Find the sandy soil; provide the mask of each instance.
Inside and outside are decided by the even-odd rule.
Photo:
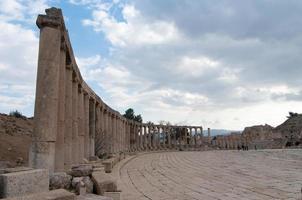
[[[33,129],[33,122],[32,118],[18,118],[10,116],[4,114],[0,114],[0,168],[7,167],[14,167],[20,165],[26,166],[28,163],[28,155]]]

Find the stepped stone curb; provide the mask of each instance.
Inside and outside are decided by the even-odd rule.
[[[8,198],[3,200],[75,200],[75,196],[74,194],[63,189],[57,189],[59,190],[54,190],[46,192],[38,193],[24,196],[20,197]]]

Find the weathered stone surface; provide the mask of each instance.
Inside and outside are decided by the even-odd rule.
[[[96,193],[99,195],[103,195],[105,191],[106,192],[116,192],[117,190],[117,183],[115,179],[110,175],[103,172],[96,171],[98,172],[92,172],[92,180],[94,184],[96,189]]]
[[[77,194],[81,194],[81,188],[82,186],[86,188],[87,189],[85,189],[87,193],[93,193],[93,183],[91,179],[89,179],[91,178],[87,176],[85,177],[74,177],[72,180],[71,184],[72,188]]]
[[[114,200],[121,200],[121,192],[106,192],[105,191],[104,196],[109,197],[110,197]]]
[[[24,171],[33,170],[32,168],[26,167],[17,167],[13,168],[7,168],[3,170],[5,174],[6,173],[12,173]]]
[[[71,176],[76,177],[80,177],[89,176],[91,175],[93,170],[92,165],[86,164],[80,164],[82,165],[73,166],[70,172],[69,173]]]
[[[302,175],[301,171],[302,149],[297,150],[272,150],[250,151],[214,151],[192,152],[167,152],[148,154],[143,155],[129,161],[120,170],[120,178],[119,187],[122,191],[122,196],[124,200],[136,200],[149,199],[174,200],[176,199],[181,200],[197,199],[204,200],[236,200],[250,200],[254,199],[263,200],[275,200],[279,199],[294,200],[301,199],[301,195]]]
[[[63,189],[58,189],[60,190],[54,190],[46,192],[39,193],[35,194],[27,195],[20,197],[8,198],[4,200],[73,200],[75,199],[75,195],[74,194],[67,191]]]
[[[42,169],[38,169],[34,170],[24,171],[19,172],[9,173],[0,175],[0,198],[5,198],[9,197],[22,196],[22,195],[34,193],[48,191],[49,187],[49,174],[48,170]]]
[[[114,200],[110,197],[101,196],[92,194],[87,194],[85,195],[78,196],[77,195],[76,200]]]
[[[49,184],[50,190],[59,189],[70,189],[71,185],[72,176],[69,175],[64,172],[56,172],[58,173],[51,174],[50,177],[50,182]]]
[[[86,192],[89,193],[93,193],[93,183],[91,179],[89,178],[91,177],[86,176],[88,177],[83,177],[83,180],[82,180],[84,183],[86,188]]]

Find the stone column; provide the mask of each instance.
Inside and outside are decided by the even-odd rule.
[[[115,116],[112,112],[111,119],[111,137],[112,135],[111,144],[111,153],[114,154],[115,152],[115,143],[116,139],[115,135],[116,137],[115,133],[116,129],[116,123],[115,125],[116,121]]]
[[[85,123],[84,132],[84,154],[86,159],[89,159],[90,153],[90,143],[89,136],[90,130],[89,121],[90,123],[89,116],[89,98],[90,98],[87,92],[84,92],[84,119]]]
[[[149,150],[152,150],[153,146],[152,143],[153,137],[152,133],[151,126],[148,126],[148,136],[149,146]]]
[[[155,127],[152,127],[153,131],[152,130],[153,139],[152,143],[153,141],[153,148],[155,151],[157,146],[156,141],[156,131]]]
[[[203,138],[204,140],[203,135],[203,128],[201,126],[200,129],[201,133],[200,138],[200,146],[204,145],[203,144]]]
[[[78,147],[79,151],[79,162],[82,163],[85,156],[84,153],[84,149],[85,143],[84,145],[85,139],[85,130],[84,107],[84,96],[82,87],[79,84],[78,108],[78,115],[79,127],[78,125],[79,145]]]
[[[189,130],[190,131],[189,134],[189,142],[191,148],[193,144],[193,129],[191,126]]]
[[[143,150],[146,150],[146,129],[144,125],[142,125],[143,141]]]
[[[170,150],[171,146],[171,135],[170,128],[168,127],[166,127],[166,131],[168,136],[168,147]]]
[[[212,129],[208,128],[208,143],[211,144],[211,130]]]
[[[96,118],[96,104],[95,99],[91,98],[89,101],[89,156],[95,156],[95,142],[96,122],[95,124]]]
[[[72,161],[71,163],[72,147],[72,69],[71,65],[67,65],[66,67],[65,82],[65,111],[64,109],[65,115],[65,126],[64,145],[64,165],[65,170],[69,170],[71,167]]]
[[[163,141],[163,147],[165,150],[166,146],[166,139],[167,137],[166,130],[165,126],[162,127]]]
[[[108,113],[106,108],[103,109],[104,123],[104,153],[105,151],[108,155],[109,151],[109,135],[108,131],[109,121]]]
[[[161,127],[157,127],[157,148],[160,149],[161,149]]]
[[[32,141],[29,159],[30,166],[36,168],[45,168],[53,172],[55,168],[55,145],[57,138],[58,124],[59,92],[59,84],[61,60],[60,54],[61,42],[61,35],[62,13],[58,10],[51,10],[47,9],[47,16],[38,15],[37,24],[40,29],[40,37],[38,61],[37,81],[35,105],[33,142]],[[51,15],[52,11],[55,16]]]
[[[94,144],[95,148],[95,155],[97,155],[96,149],[98,149],[98,145],[102,145],[100,144],[101,140],[101,113],[100,106],[99,102],[96,102],[95,109],[95,137],[94,141],[95,140]]]
[[[55,148],[56,149],[55,154],[55,171],[64,171],[64,153],[65,155],[64,146],[65,125],[65,81],[66,61],[66,50],[65,45],[63,42],[61,45],[60,57],[60,61],[59,84],[60,85],[59,90],[59,96],[58,115],[58,119],[57,136]]]
[[[72,124],[72,164],[78,164],[79,162],[78,155],[79,155],[78,151],[79,153],[78,145],[79,147],[78,134],[78,80],[75,73],[73,73],[72,96],[72,119],[73,123]]]
[[[128,151],[129,153],[132,149],[130,148],[132,148],[131,143],[131,134],[130,123],[131,122],[127,121],[127,139],[128,147]]]

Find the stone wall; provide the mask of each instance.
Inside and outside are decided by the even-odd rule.
[[[37,168],[45,168],[50,170],[50,172],[65,171],[71,168],[71,166],[81,163],[85,160],[96,155],[96,148],[98,153],[115,154],[122,152],[163,149],[168,148],[173,148],[181,145],[185,147],[199,146],[203,145],[202,127],[172,126],[155,125],[138,123],[125,118],[119,113],[106,104],[84,81],[78,68],[63,17],[62,11],[56,8],[46,9],[46,15],[39,15],[37,19],[37,25],[40,29],[40,36],[36,90],[34,121],[34,133],[30,151],[29,162],[32,167]]]

